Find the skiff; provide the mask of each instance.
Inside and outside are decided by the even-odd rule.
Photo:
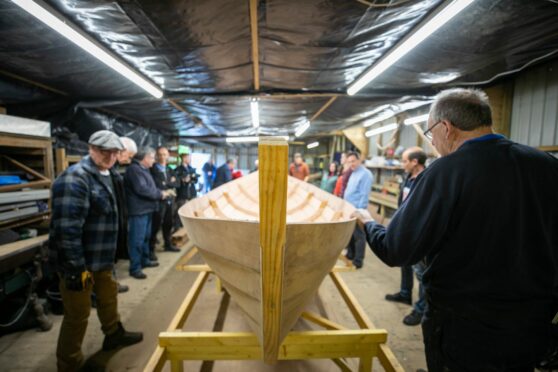
[[[282,241],[280,230],[268,234],[274,246],[270,266],[277,268],[277,272],[267,275],[262,271],[265,266],[261,241],[260,220],[261,207],[259,201],[263,191],[259,189],[262,174],[256,172],[230,182],[184,205],[179,213],[188,235],[207,263],[221,280],[224,287],[242,310],[248,322],[263,346],[270,345],[271,350],[265,348],[266,360],[272,362],[279,346],[338,259],[342,250],[347,246],[355,226],[355,220],[350,217],[354,209],[349,203],[312,185],[284,175],[286,187],[283,197],[286,201],[286,222],[283,227],[285,233]],[[282,195],[274,195],[268,202],[271,207],[267,224],[280,225],[281,213],[274,214],[282,205],[273,206]],[[276,293],[277,299],[266,304],[262,299],[268,287]],[[260,172],[264,172],[265,162],[260,154]],[[275,311],[276,317],[268,321],[264,318]],[[272,177],[278,173],[275,169],[270,169]],[[267,340],[273,333],[275,340]],[[270,187],[272,194],[277,191]]]

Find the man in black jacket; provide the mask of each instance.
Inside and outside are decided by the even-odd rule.
[[[226,163],[217,168],[216,174],[216,178],[214,182],[213,189],[214,189],[232,180],[232,172],[236,164],[236,159],[228,159]]]
[[[196,169],[191,166],[191,157],[189,153],[181,154],[181,163],[175,170],[177,189],[177,195],[175,213],[175,227],[177,228],[181,226],[180,218],[177,211],[189,200],[195,198],[197,194],[196,185],[198,181],[198,174],[196,173]]]
[[[155,161],[155,151],[151,148],[147,147],[139,150],[132,163],[127,169],[124,178],[126,191],[128,211],[130,268],[129,271],[131,276],[137,279],[145,279],[147,276],[143,273],[142,268],[159,266],[158,262],[150,260],[149,253],[149,244],[151,233],[152,214],[158,209],[157,202],[169,197],[173,194],[168,190],[161,191],[157,188],[149,171]]]
[[[155,249],[158,231],[162,230],[165,251],[176,252],[181,251],[171,243],[171,233],[173,226],[173,209],[174,199],[170,197],[159,201],[158,210],[153,213],[152,228],[150,244],[150,258],[152,261],[157,260]],[[169,156],[168,148],[160,147],[157,150],[157,161],[150,170],[152,176],[156,186],[160,190],[173,190],[177,186],[176,179],[174,172],[167,164]]]
[[[374,222],[365,210],[356,212],[359,222],[364,223],[368,242],[375,254],[387,264],[393,266],[413,265],[425,257],[426,267],[423,278],[428,304],[422,323],[428,371],[531,371],[547,351],[552,348],[552,322],[557,312],[558,254],[558,192],[558,159],[530,147],[518,144],[492,132],[491,110],[486,95],[479,90],[453,89],[440,93],[431,108],[426,134],[442,156],[419,175],[409,196],[394,216],[388,228]]]

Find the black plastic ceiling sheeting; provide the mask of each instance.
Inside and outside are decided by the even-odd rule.
[[[248,0],[127,0],[109,1],[47,0],[48,4],[64,17],[165,90],[165,100],[155,99],[26,13],[10,1],[0,2],[0,89],[0,104],[7,106],[9,113],[54,120],[54,127],[63,126],[79,130],[79,125],[108,128],[117,127],[116,122],[144,128],[143,138],[156,133],[159,139],[172,135],[199,137],[254,134],[248,102],[255,95]],[[295,95],[287,98],[260,97],[260,134],[292,134],[303,121],[313,116],[330,98],[322,96],[302,97],[301,94],[342,94],[312,124],[309,135],[345,128],[369,120],[376,107],[397,102],[399,111],[427,103],[436,91],[448,86],[482,83],[535,62],[558,57],[558,3],[548,0],[478,0],[353,98],[344,95],[348,85],[441,4],[443,0],[375,0],[370,7],[358,1],[308,0],[259,0],[258,5],[258,32],[261,93]],[[64,94],[41,91],[6,77],[5,72],[52,87]],[[166,98],[174,98],[183,110],[177,109]]]

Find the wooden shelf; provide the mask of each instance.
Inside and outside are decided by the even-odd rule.
[[[0,186],[0,193],[11,193],[9,194],[3,194],[3,205],[15,204],[13,210],[17,209],[17,204],[19,201],[18,195],[25,195],[23,189],[50,189],[54,176],[52,145],[52,139],[48,137],[40,137],[7,133],[3,133],[0,137],[0,169],[9,172],[28,175],[31,179],[26,183]],[[51,211],[43,211],[34,214],[11,218],[4,221],[0,222],[0,229],[5,229],[17,227],[39,222],[48,219]],[[50,208],[49,194],[44,198],[32,200],[43,200],[48,203]]]
[[[5,272],[14,268],[31,260],[41,248],[42,245],[48,241],[48,234],[44,234],[36,237],[7,244],[0,245],[0,273]]]
[[[403,167],[399,166],[366,166],[367,168],[372,169],[379,169],[403,171],[404,169]]]

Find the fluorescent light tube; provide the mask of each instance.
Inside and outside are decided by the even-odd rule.
[[[259,108],[258,101],[254,100],[253,99],[250,103],[251,115],[253,127],[258,128],[260,124],[259,119]]]
[[[455,16],[476,0],[454,0],[448,5],[429,20],[394,49],[390,51],[377,63],[363,75],[350,85],[346,93],[351,96],[355,94],[390,67],[418,45],[433,33],[443,26]]]
[[[157,86],[119,60],[97,44],[69,25],[67,21],[56,15],[42,6],[35,2],[30,0],[11,0],[17,5],[66,38],[120,74],[152,95],[156,98],[161,98],[164,92]]]
[[[227,137],[226,140],[227,143],[243,143],[254,142],[258,142],[259,138],[260,137],[254,136],[247,136],[243,137]]]
[[[404,125],[418,124],[419,123],[425,122],[428,120],[429,114],[425,114],[423,115],[417,116],[409,118],[405,120],[404,121]]]
[[[308,149],[311,149],[319,146],[319,142],[317,141],[315,142],[309,143],[307,146]]]
[[[369,127],[373,125],[381,122],[390,118],[394,116],[395,114],[393,111],[389,110],[388,111],[380,115],[375,118],[365,122],[363,126],[364,127]]]
[[[310,125],[310,121],[306,120],[295,132],[295,137],[300,137],[305,131],[309,129]]]
[[[367,132],[365,134],[366,137],[369,137],[383,133],[394,130],[395,129],[398,127],[398,124],[394,123],[392,124],[391,124],[374,129]]]
[[[243,136],[241,137],[226,137],[226,139],[225,139],[227,143],[249,143],[258,142],[260,137],[256,136]],[[273,137],[280,138],[286,140],[284,141],[289,141],[289,136],[270,136]]]

